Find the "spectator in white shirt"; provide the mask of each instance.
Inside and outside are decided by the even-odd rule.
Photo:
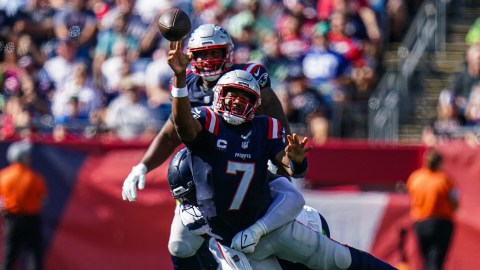
[[[83,63],[79,63],[74,66],[73,77],[71,80],[66,81],[61,90],[55,92],[53,97],[52,110],[55,120],[62,119],[69,114],[69,107],[68,105],[72,97],[76,97],[77,99],[78,110],[80,114],[88,115],[93,112],[100,109],[102,101],[102,97],[98,91],[91,87],[91,79],[88,72],[88,67]]]
[[[77,59],[75,58],[76,52],[76,48],[71,40],[60,40],[57,45],[56,52],[58,55],[46,61],[43,68],[48,78],[53,84],[53,89],[57,90],[62,87],[67,80],[71,77],[73,73],[74,67],[77,63]]]
[[[141,87],[130,77],[125,77],[120,83],[120,95],[111,101],[107,109],[105,123],[112,133],[123,140],[143,140],[148,141],[152,139],[161,128],[161,123],[157,119],[150,108],[146,104],[146,99]]]

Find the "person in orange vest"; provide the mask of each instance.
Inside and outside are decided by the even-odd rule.
[[[407,181],[407,190],[411,200],[410,215],[414,223],[414,229],[417,236],[421,252],[424,262],[424,269],[429,270],[442,269],[451,240],[454,229],[453,217],[454,213],[458,207],[458,191],[451,179],[442,169],[443,162],[443,158],[441,154],[434,150],[428,150],[425,154],[423,167],[415,171],[410,175]]]
[[[4,247],[3,262],[0,269],[4,270],[13,269],[19,257],[21,251],[24,251],[25,259],[22,263],[26,269],[42,269],[42,228],[41,213],[43,201],[46,197],[47,191],[44,178],[32,169],[30,165],[32,147],[31,143],[24,141],[20,141],[11,144],[7,150],[7,159],[11,164],[0,171],[0,203],[4,224]]]

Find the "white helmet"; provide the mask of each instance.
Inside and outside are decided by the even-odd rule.
[[[256,110],[261,103],[260,87],[257,81],[250,73],[243,70],[233,70],[223,75],[214,88],[214,92],[213,107],[214,111],[220,113],[225,121],[233,125],[238,125],[243,123],[246,121],[250,121],[254,118]],[[233,90],[245,92],[249,95],[249,100],[239,97],[232,97],[226,95]],[[224,102],[230,100],[231,106]]]
[[[191,68],[192,72],[202,77],[208,81],[216,81],[219,77],[233,66],[233,50],[234,46],[230,36],[225,29],[218,25],[212,24],[204,24],[195,29],[191,35],[188,43],[187,50],[188,52],[193,54],[193,58],[191,62]],[[224,49],[224,58],[208,59],[204,59],[197,61],[195,57],[195,53],[213,49]]]

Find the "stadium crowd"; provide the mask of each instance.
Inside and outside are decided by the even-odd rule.
[[[433,146],[452,139],[464,138],[467,143],[474,145],[478,144],[480,141],[479,131],[480,127],[480,39],[475,39],[474,35],[480,22],[478,18],[467,34],[466,39],[467,48],[463,65],[453,77],[453,79],[449,86],[441,90],[438,98],[437,109],[437,114],[423,130],[422,139],[425,144],[429,146]]]
[[[245,0],[239,1],[199,0],[187,1],[113,0],[22,0],[16,1],[0,0],[0,123],[0,139],[30,136],[58,141],[73,139],[92,139],[151,140],[160,129],[171,112],[169,85],[172,75],[166,59],[168,44],[158,31],[157,21],[162,12],[174,6],[181,8],[191,15],[193,29],[204,23],[216,23],[227,29],[234,41],[234,59],[236,63],[259,62],[267,68],[271,81],[294,132],[312,137],[314,142],[321,143],[329,137],[367,137],[367,104],[381,71],[381,58],[386,44],[391,41],[398,41],[407,26],[409,14],[420,1],[396,0]]]

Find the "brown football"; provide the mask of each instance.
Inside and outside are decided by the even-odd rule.
[[[182,39],[190,33],[191,27],[191,21],[187,13],[182,10],[178,8],[173,8],[164,12],[160,17],[158,21],[158,26],[159,30],[164,37],[168,40],[173,41],[178,41]]]

